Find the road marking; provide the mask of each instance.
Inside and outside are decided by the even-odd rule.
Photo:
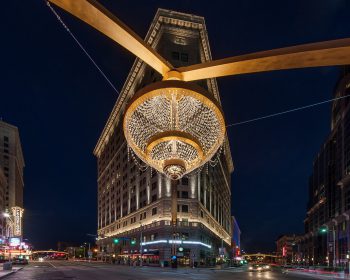
[[[57,267],[52,264],[53,263],[48,262],[53,268],[57,269]]]

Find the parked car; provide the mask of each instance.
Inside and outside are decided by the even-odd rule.
[[[28,264],[28,260],[25,258],[17,258],[13,259],[12,263],[15,265],[26,265]]]

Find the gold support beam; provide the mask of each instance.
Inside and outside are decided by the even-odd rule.
[[[95,0],[48,0],[52,3],[75,16],[88,24],[113,40],[138,57],[158,72],[163,76],[173,68],[167,61],[147,44],[133,31],[110,12]]]
[[[183,81],[191,81],[233,75],[261,72],[268,71],[312,67],[326,66],[345,65],[350,64],[350,38],[343,39],[283,48],[244,55],[227,58],[175,69],[182,74]]]

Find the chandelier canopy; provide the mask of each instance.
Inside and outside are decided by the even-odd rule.
[[[168,80],[148,85],[135,94],[128,104],[124,116],[123,126],[126,139],[129,145],[139,158],[158,171],[175,180],[199,167],[211,159],[223,142],[225,135],[225,124],[223,114],[217,101],[204,89],[195,84],[176,80]]]

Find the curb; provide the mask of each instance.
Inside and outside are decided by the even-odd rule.
[[[7,274],[2,276],[0,276],[0,280],[1,279],[7,278],[6,277],[11,275],[23,269],[25,267],[20,267],[22,268],[19,268],[15,270],[13,270]]]

